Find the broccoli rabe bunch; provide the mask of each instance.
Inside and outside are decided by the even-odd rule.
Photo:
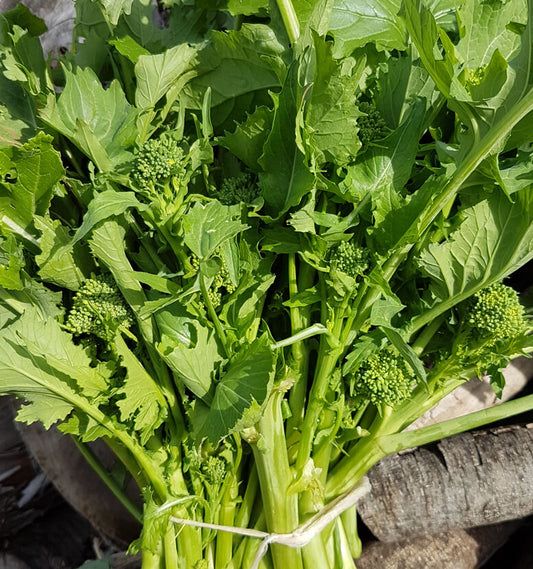
[[[350,390],[353,395],[358,395],[369,401],[378,407],[385,405],[393,407],[407,399],[415,386],[415,377],[412,370],[401,356],[393,347],[387,346],[372,354],[363,362],[350,379]]]
[[[365,273],[369,266],[369,255],[367,250],[350,241],[344,241],[331,250],[330,261],[337,271],[339,271],[355,279]]]
[[[449,325],[448,330],[439,340],[441,347],[434,352],[432,375],[442,375],[442,369],[447,370],[447,374],[467,378],[475,374],[479,377],[486,373],[491,374],[507,365],[511,357],[521,353],[526,335],[530,330],[530,322],[515,290],[499,282],[479,291],[461,305]]]
[[[358,106],[360,111],[365,114],[357,118],[357,124],[359,128],[358,136],[363,146],[365,146],[374,141],[384,138],[390,131],[386,124],[386,123],[381,114],[374,106],[367,102],[361,102]]]
[[[224,205],[235,205],[241,203],[249,205],[260,196],[260,189],[253,175],[249,173],[243,173],[241,175],[224,179],[214,197],[215,197]]]
[[[186,160],[184,152],[175,139],[170,133],[164,133],[158,138],[148,140],[141,146],[135,158],[131,175],[140,191],[149,199],[158,203],[162,210],[173,209],[173,204],[178,198],[186,177]]]
[[[466,315],[468,325],[475,333],[479,337],[488,342],[493,344],[501,340],[519,336],[527,330],[528,326],[524,308],[520,303],[518,293],[512,288],[501,283],[496,283],[491,286],[476,293],[474,297],[474,301]]]
[[[69,312],[65,325],[66,329],[75,335],[93,335],[110,342],[119,328],[128,330],[133,323],[133,317],[130,309],[110,275],[100,275],[84,281],[74,296],[72,307]]]

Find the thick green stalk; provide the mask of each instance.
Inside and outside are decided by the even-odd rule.
[[[237,483],[231,474],[232,481],[228,484],[221,503],[218,524],[233,527],[235,523],[236,505],[238,492],[237,491]],[[219,532],[216,539],[216,546],[215,569],[226,569],[232,561],[233,553],[233,548],[234,534],[227,532]]]
[[[261,436],[261,445],[253,444],[252,448],[258,474],[261,491],[263,506],[268,532],[275,533],[289,533],[295,530],[299,524],[297,494],[289,494],[289,487],[292,481],[292,475],[289,465],[281,406],[284,393],[280,391],[274,391],[267,403],[265,410],[258,424],[257,429]],[[299,550],[273,543],[271,550],[275,569],[303,569],[302,558]]]
[[[176,569],[179,565],[178,554],[176,546],[176,531],[173,523],[169,523],[164,538],[164,553],[165,569]]]
[[[513,416],[533,410],[533,395],[528,395],[515,400],[506,402],[487,409],[482,410],[415,430],[391,434],[378,438],[378,443],[386,454],[398,452],[410,448],[427,444],[495,422]]]

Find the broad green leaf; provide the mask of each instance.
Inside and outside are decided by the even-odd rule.
[[[297,115],[303,91],[298,82],[299,65],[295,62],[291,66],[281,92],[277,94],[272,94],[275,111],[272,128],[264,147],[264,154],[260,157],[259,162],[264,171],[260,176],[260,183],[266,205],[266,212],[276,218],[280,216],[290,208],[298,204],[303,196],[312,190],[314,182],[314,177],[305,162],[305,157],[296,140]]]
[[[36,216],[35,221],[35,227],[41,234],[39,245],[41,253],[35,256],[35,260],[39,268],[39,275],[45,281],[72,290],[77,290],[79,286],[88,275],[87,268],[91,268],[92,264],[90,259],[79,246],[71,246],[72,238],[67,228],[58,220],[53,220],[49,217]]]
[[[258,161],[263,152],[263,148],[270,131],[273,119],[273,112],[268,108],[264,106],[260,106],[251,114],[247,116],[246,121],[237,125],[234,132],[226,134],[218,139],[218,143],[229,150],[250,168],[255,171],[259,171],[260,167]]]
[[[244,24],[239,31],[231,31],[227,32],[213,31],[211,35],[211,41],[199,54],[199,74],[185,90],[187,107],[201,109],[204,94],[207,88],[211,89],[213,107],[242,95],[279,87],[280,82],[279,73],[284,73],[284,66],[280,59],[284,52],[284,48],[279,42],[272,29],[262,24]]]
[[[380,299],[373,303],[370,316],[370,323],[372,326],[385,327],[391,327],[391,322],[394,317],[406,307],[398,299],[391,297],[388,298]]]
[[[234,430],[237,425],[241,428],[248,427],[252,424],[245,424],[242,420],[246,413],[255,405],[261,406],[266,400],[271,388],[275,372],[276,357],[270,346],[270,340],[267,335],[263,335],[240,352],[230,364],[227,370],[216,387],[215,394],[201,434],[215,444]],[[259,419],[256,416],[254,422]]]
[[[85,237],[90,230],[105,219],[121,216],[127,209],[134,208],[140,210],[147,207],[140,203],[133,192],[117,192],[112,190],[108,190],[97,194],[90,203],[87,211],[80,226],[73,237],[71,245],[75,244]]]
[[[28,31],[31,36],[38,37],[47,31],[47,27],[44,21],[40,18],[36,16],[23,4],[19,3],[12,10],[6,11],[1,14],[1,17],[8,22],[10,26],[16,25]]]
[[[12,146],[19,146],[25,142],[35,134],[36,128],[35,109],[31,98],[26,91],[16,83],[8,80],[0,73],[0,92],[1,96],[0,109],[0,148]]]
[[[273,284],[276,277],[271,271],[272,259],[264,258],[259,261],[258,265],[251,270],[246,270],[242,276],[237,289],[224,304],[220,317],[223,321],[227,323],[229,328],[234,329],[240,339],[250,333],[260,316],[260,311],[263,305],[266,294]]]
[[[431,279],[429,291],[435,300],[434,307],[423,318],[445,311],[485,287],[506,277],[533,258],[533,186],[529,187],[513,194],[513,203],[502,192],[496,191],[486,199],[464,209],[460,213],[462,221],[457,230],[452,233],[446,242],[430,244],[420,257],[421,271]]]
[[[354,159],[361,145],[358,139],[355,135],[357,131],[357,119],[361,114],[355,105],[355,92],[363,70],[364,66],[345,67],[332,57],[332,44],[315,34],[314,39],[315,56],[316,60],[313,83],[305,113],[305,129],[312,154],[317,167],[327,161],[340,165],[345,165]]]
[[[29,32],[14,24],[9,35],[10,40],[5,47],[0,47],[0,72],[8,79],[18,83],[33,97],[40,98],[53,90],[47,75],[47,69],[40,41]]]
[[[89,68],[82,69],[76,68],[71,71],[65,68],[66,85],[57,102],[50,98],[46,108],[41,111],[41,116],[46,123],[71,140],[102,169],[109,170],[132,157],[128,149],[133,147],[137,133],[135,123],[137,114],[135,110],[128,102],[118,82],[114,80],[108,88],[104,89],[94,71]]]
[[[4,217],[10,219],[25,229],[32,224],[34,214],[43,215],[47,212],[56,184],[64,177],[64,171],[59,154],[51,145],[52,137],[41,132],[19,148],[15,148],[0,150],[0,163],[10,163],[9,183],[0,177],[0,223]]]
[[[204,204],[197,202],[186,215],[183,221],[183,225],[185,234],[184,241],[191,251],[201,259],[207,259],[222,243],[244,231],[248,227],[235,218],[235,213],[230,206],[225,206],[215,200]]]
[[[137,88],[135,96],[136,106],[141,109],[152,109],[157,103],[169,90],[171,86],[182,80],[182,88],[192,75],[186,73],[191,70],[198,50],[186,44],[182,44],[155,55],[140,55],[135,66],[135,75],[137,79]]]
[[[62,299],[61,293],[52,291],[36,280],[31,278],[23,271],[20,274],[23,287],[19,290],[8,290],[0,286],[0,305],[7,306],[18,314],[30,310],[35,312],[39,319],[44,320],[49,318],[54,319],[60,317],[64,311],[60,306]]]
[[[192,322],[188,331],[192,332],[191,339],[192,345],[183,342],[183,333],[179,331],[173,332],[167,328],[163,328],[161,341],[156,347],[167,364],[177,375],[184,385],[198,397],[202,398],[206,397],[213,383],[216,371],[223,359],[219,352],[218,345],[212,330],[196,322]]]
[[[460,55],[465,66],[470,69],[475,70],[488,64],[497,49],[505,59],[510,60],[512,55],[520,48],[521,38],[517,32],[518,24],[526,25],[527,19],[527,0],[510,0],[506,2],[480,2],[476,0],[466,0],[458,10],[458,16],[462,30],[462,36],[457,46],[457,50]]]
[[[163,422],[168,414],[168,406],[161,389],[129,348],[119,333],[114,342],[115,348],[121,359],[121,366],[127,370],[123,385],[115,392],[120,398],[117,402],[122,421],[132,420],[136,431],[139,431],[141,444],[145,444],[155,431]]]
[[[361,0],[357,2],[349,0],[335,0],[330,22],[329,31],[335,39],[335,56],[340,57],[350,55],[355,49],[373,41],[379,49],[393,49],[404,50],[406,45],[406,33],[404,21],[399,15],[401,4],[400,0]]]
[[[142,286],[136,278],[135,273],[125,251],[125,229],[115,220],[107,219],[94,228],[89,242],[91,250],[95,256],[109,269],[127,302],[137,315],[146,301],[146,299]],[[144,326],[143,333],[148,341],[152,341],[150,324],[147,320]]]
[[[434,83],[427,72],[422,66],[419,59],[413,60],[412,54],[401,54],[396,58],[391,58],[380,66],[378,74],[378,81],[379,89],[374,100],[376,107],[390,128],[395,129],[403,122],[410,111],[414,100],[418,98],[425,99],[429,114],[433,109],[432,105],[438,96]]]
[[[13,394],[24,399],[27,403],[19,411],[17,419],[29,423],[40,421],[47,428],[58,421],[63,420],[75,408],[90,411],[93,405],[92,400],[101,396],[108,388],[106,381],[89,364],[89,359],[82,348],[73,344],[70,334],[63,331],[54,319],[42,320],[36,311],[28,309],[19,320],[2,333],[0,337],[0,394]],[[94,415],[102,414],[95,410]]]

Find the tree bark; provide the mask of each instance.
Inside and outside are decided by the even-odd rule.
[[[359,511],[364,522],[380,541],[392,542],[418,535],[492,524],[527,516],[533,514],[533,425],[500,428],[459,435],[430,446],[387,457],[368,472],[373,491],[359,502]]]

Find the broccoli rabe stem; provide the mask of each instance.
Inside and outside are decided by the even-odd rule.
[[[302,427],[302,436],[295,465],[298,478],[303,472],[304,468],[312,454],[313,443],[317,427],[317,423],[325,403],[325,399],[332,374],[343,351],[343,344],[339,342],[336,348],[331,347],[331,342],[339,339],[342,335],[345,315],[352,295],[346,295],[342,303],[335,312],[334,326],[329,338],[322,337],[320,343],[316,371],[309,396],[307,408]]]
[[[309,371],[309,347],[305,341],[300,341],[293,344],[291,352],[292,357],[291,372],[295,383],[290,392],[289,399],[292,415],[287,424],[287,433],[289,434],[300,426],[304,418],[305,406],[305,400],[307,389],[307,379]],[[290,253],[288,270],[289,278],[289,291],[292,299],[301,290],[305,290],[312,285],[314,278],[314,271],[308,264],[302,264],[300,268],[299,282],[295,255]],[[292,335],[308,327],[311,321],[310,307],[291,307],[290,312]]]
[[[268,531],[276,533],[290,533],[299,526],[298,506],[298,498],[296,493],[289,493],[289,487],[292,481],[292,476],[289,464],[281,405],[284,393],[276,390],[270,397],[257,427],[260,437],[260,444],[254,443],[252,448],[258,474],[263,505]],[[303,569],[302,557],[299,550],[276,544],[272,544],[271,551],[275,569]]]

